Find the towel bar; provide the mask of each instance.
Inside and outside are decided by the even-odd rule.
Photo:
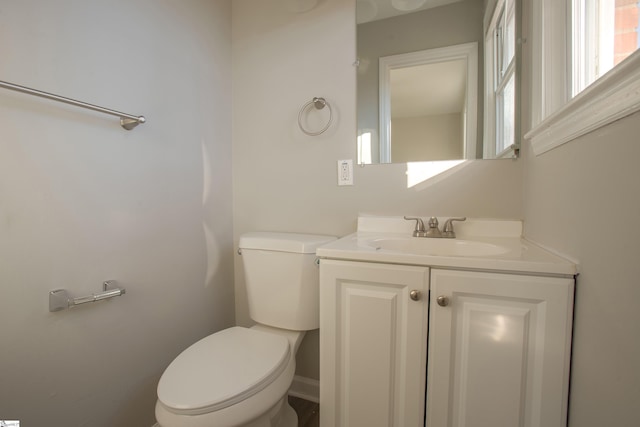
[[[3,88],[56,101],[107,114],[119,117],[121,126],[126,130],[131,130],[139,124],[145,123],[146,120],[144,116],[137,116],[117,111],[92,104],[50,93],[34,89],[3,81],[0,81],[0,88]]]

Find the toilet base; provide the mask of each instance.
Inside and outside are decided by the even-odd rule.
[[[288,397],[286,394],[272,409],[262,416],[244,425],[237,427],[297,427],[298,423],[297,415],[294,409],[288,404]]]

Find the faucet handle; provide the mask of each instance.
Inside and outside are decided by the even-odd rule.
[[[443,232],[442,230],[443,237],[454,238],[455,238],[455,234],[453,226],[453,222],[456,221],[465,221],[467,217],[460,217],[458,218],[449,218],[445,223],[443,227]]]
[[[423,237],[425,232],[425,228],[423,220],[421,218],[404,216],[405,221],[406,220],[415,220],[416,222],[415,228],[413,233],[413,237]]]

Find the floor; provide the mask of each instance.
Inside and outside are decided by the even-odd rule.
[[[319,427],[319,404],[291,396],[289,396],[289,402],[298,415],[298,427]]]

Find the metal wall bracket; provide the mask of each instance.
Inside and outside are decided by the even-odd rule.
[[[116,282],[113,280],[103,281],[103,292],[82,297],[72,298],[66,289],[57,289],[49,292],[49,311],[52,312],[60,311],[78,305],[91,302],[95,302],[126,294],[125,293],[125,289],[115,286]]]

